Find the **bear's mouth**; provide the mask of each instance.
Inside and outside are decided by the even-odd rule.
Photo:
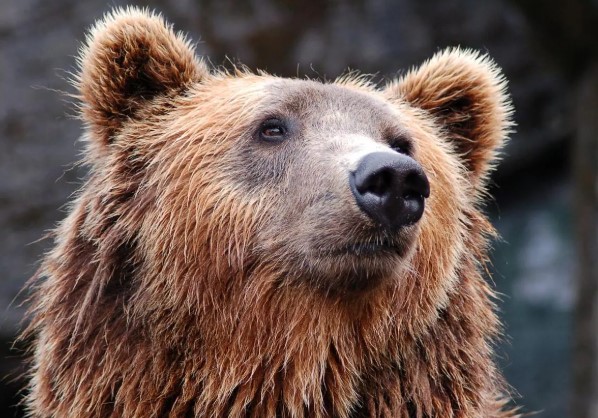
[[[364,294],[368,291],[377,288],[383,283],[393,283],[392,277],[396,277],[399,271],[406,266],[411,253],[414,248],[415,226],[408,226],[392,232],[375,228],[368,228],[348,230],[344,236],[340,234],[325,234],[314,237],[313,244],[306,258],[300,260],[300,269],[310,271],[307,275],[315,285],[325,290],[326,295]]]
[[[333,248],[321,249],[319,252],[321,256],[336,257],[349,256],[373,258],[393,256],[403,256],[405,252],[405,245],[398,241],[384,237],[373,240],[351,242],[340,245]]]

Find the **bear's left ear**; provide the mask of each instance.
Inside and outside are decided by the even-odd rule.
[[[155,98],[179,93],[192,84],[206,77],[210,73],[205,64],[198,59],[191,44],[180,34],[175,33],[162,17],[147,10],[130,7],[126,9],[115,9],[95,24],[88,35],[79,57],[80,71],[75,81],[75,85],[80,93],[82,117],[88,125],[95,146],[102,148],[109,145],[127,120],[134,119],[140,110]]]
[[[383,92],[390,101],[407,101],[410,105],[424,110],[433,117],[469,172],[472,184],[476,190],[484,186],[487,175],[496,159],[498,151],[511,131],[513,124],[511,120],[512,110],[510,99],[506,92],[506,81],[500,70],[489,57],[469,50],[449,49],[437,54],[418,68],[410,71],[400,79],[389,84]]]

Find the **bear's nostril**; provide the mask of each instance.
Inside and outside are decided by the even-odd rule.
[[[392,173],[388,168],[384,168],[364,178],[362,182],[357,186],[357,190],[361,193],[370,193],[380,197],[387,193],[391,186],[393,181],[393,177]]]
[[[403,196],[405,199],[422,198],[428,198],[430,193],[429,183],[426,177],[421,175],[420,171],[413,169],[405,176],[403,189],[404,188]]]
[[[430,192],[428,180],[420,165],[410,157],[402,154],[383,152],[367,154],[359,163],[357,168],[350,176],[350,185],[358,205],[371,219],[387,228],[394,229],[417,222],[423,214],[425,198],[429,197]]]

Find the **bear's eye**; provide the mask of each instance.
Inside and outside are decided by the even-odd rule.
[[[412,144],[407,138],[403,137],[397,137],[391,139],[388,141],[390,148],[399,153],[404,154],[410,156],[412,151]]]
[[[262,123],[258,133],[259,139],[268,142],[280,142],[287,138],[286,137],[288,130],[284,122],[279,119],[273,118],[274,119],[269,119]]]

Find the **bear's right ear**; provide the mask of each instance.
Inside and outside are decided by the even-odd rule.
[[[191,84],[200,80],[209,74],[207,67],[196,56],[193,48],[183,35],[175,33],[162,17],[148,11],[135,8],[115,9],[109,13],[91,29],[79,57],[80,71],[75,81],[75,85],[80,93],[82,115],[89,128],[94,141],[100,141],[102,146],[109,144],[122,127],[123,122],[132,118],[143,106],[156,97],[181,92]]]

